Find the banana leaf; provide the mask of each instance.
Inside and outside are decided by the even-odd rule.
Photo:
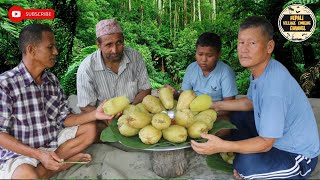
[[[100,135],[100,139],[104,142],[118,142],[118,139],[117,139],[112,131],[110,126],[106,128],[105,128]]]
[[[120,134],[120,133],[117,126],[117,119],[114,119],[108,128],[104,129],[101,134],[100,138],[102,142],[119,142],[123,145],[133,149],[148,149],[166,147],[177,147],[175,148],[184,147],[189,147],[190,145],[190,138],[188,138],[186,142],[180,143],[173,143],[161,138],[159,142],[155,144],[151,145],[144,144],[139,138],[138,135],[131,137],[126,137]],[[220,130],[223,129],[232,129],[236,127],[228,121],[222,121],[224,120],[215,122],[213,127],[209,132],[210,134],[214,134]],[[207,140],[204,139],[194,139],[199,142],[203,142]]]
[[[213,128],[207,133],[211,134],[215,134],[219,131],[223,129],[236,129],[236,126],[231,123],[230,121],[224,120],[218,120],[220,121],[216,121],[213,126]]]
[[[206,157],[206,160],[207,164],[209,167],[214,169],[223,171],[228,173],[232,173],[233,171],[233,166],[230,164],[229,164],[223,160],[219,153],[215,153],[217,154],[210,155]]]

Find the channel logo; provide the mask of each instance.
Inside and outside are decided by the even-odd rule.
[[[52,9],[23,9],[22,7],[18,6],[14,6],[9,9],[8,14],[9,19],[13,22],[20,22],[25,19],[54,19],[54,10]]]
[[[280,15],[278,19],[278,24],[279,30],[284,37],[288,40],[294,42],[301,42],[306,40],[312,35],[316,28],[316,18],[314,14],[311,9],[310,9],[306,6],[299,4],[292,4],[283,10]]]

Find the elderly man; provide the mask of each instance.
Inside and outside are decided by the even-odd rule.
[[[79,67],[77,74],[77,87],[78,105],[83,112],[89,112],[96,109],[96,106],[103,100],[123,95],[127,96],[132,104],[139,104],[145,96],[151,93],[151,87],[144,62],[142,56],[135,50],[124,46],[124,38],[122,29],[115,19],[101,20],[96,26],[97,45],[99,49],[85,58]]]
[[[234,160],[234,174],[236,178],[253,179],[282,179],[286,178],[297,179],[305,179],[309,177],[316,166],[320,152],[320,148],[317,124],[310,104],[304,92],[296,81],[282,64],[271,57],[275,44],[273,37],[273,27],[264,17],[254,16],[246,19],[240,26],[238,36],[238,53],[240,64],[250,70],[252,74],[250,78],[251,81],[247,96],[236,100],[214,102],[213,107],[217,110],[244,111],[235,113],[231,116],[231,120],[237,127],[232,136],[234,141],[229,141],[223,140],[213,135],[203,135],[202,137],[209,140],[205,143],[199,143],[192,140],[192,148],[197,152],[201,154],[212,154],[222,152],[236,152],[237,154]]]
[[[48,178],[58,172],[69,168],[71,164],[66,164],[62,161],[83,161],[87,162],[91,161],[91,155],[83,152],[89,145],[93,143],[96,137],[96,125],[94,121],[97,119],[112,119],[112,117],[105,116],[102,110],[102,103],[96,110],[89,113],[77,114],[72,114],[67,106],[67,102],[62,90],[56,77],[46,69],[54,66],[56,57],[58,53],[53,32],[49,27],[41,24],[32,24],[23,28],[19,38],[19,46],[22,52],[22,62],[15,68],[0,75],[0,179],[25,179]]]

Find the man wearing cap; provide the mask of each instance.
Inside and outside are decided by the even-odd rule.
[[[97,39],[96,43],[99,48],[98,50],[86,57],[80,65],[77,74],[77,87],[78,107],[84,112],[88,112],[96,109],[96,106],[103,100],[123,95],[127,96],[132,104],[139,104],[145,96],[151,93],[151,85],[149,81],[145,64],[141,55],[133,49],[124,46],[124,38],[122,30],[118,22],[114,19],[108,19],[106,20],[101,20],[96,26],[96,35]]]

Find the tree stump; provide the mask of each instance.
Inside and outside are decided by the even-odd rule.
[[[172,178],[177,177],[183,175],[187,167],[187,160],[186,158],[184,149],[180,149],[182,150],[162,151],[156,151],[152,152],[152,156],[151,160],[153,171],[159,176],[163,178]]]

